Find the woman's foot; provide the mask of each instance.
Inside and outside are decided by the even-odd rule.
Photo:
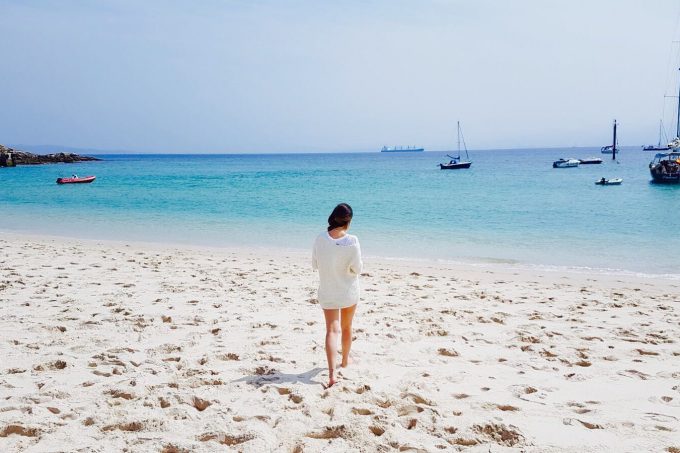
[[[348,357],[347,359],[343,358],[341,365],[342,368],[346,368],[350,365],[349,364],[353,363],[353,360]]]
[[[329,388],[333,386],[337,381],[334,370],[331,370],[329,374],[329,381],[327,386],[325,387],[328,388]]]

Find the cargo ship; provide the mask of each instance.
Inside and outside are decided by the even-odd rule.
[[[383,147],[380,152],[423,152],[425,148],[419,147],[391,147],[383,146]]]

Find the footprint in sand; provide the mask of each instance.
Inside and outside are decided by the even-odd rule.
[[[373,425],[375,426],[370,426],[369,429],[375,436],[379,437],[383,435],[385,433],[385,429],[379,426]]]
[[[26,437],[38,437],[40,434],[40,430],[37,428],[25,427],[21,425],[15,424],[11,424],[4,427],[0,432],[0,437],[7,437],[13,434]]]
[[[214,441],[220,444],[229,446],[233,446],[241,444],[249,441],[255,438],[255,436],[251,434],[237,435],[230,435],[222,433],[206,433],[198,437],[198,440],[203,442]]]
[[[311,432],[306,434],[306,437],[317,439],[325,439],[346,438],[349,433],[344,424],[339,426],[331,427],[326,427],[323,431]]]
[[[627,377],[635,378],[643,380],[647,380],[649,376],[649,375],[639,371],[632,369],[631,370],[627,370],[618,372],[619,375]]]
[[[405,405],[398,408],[397,413],[398,416],[401,417],[413,414],[415,414],[423,412],[424,410],[423,408],[417,405]]]

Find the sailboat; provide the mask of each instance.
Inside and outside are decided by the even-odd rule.
[[[616,129],[617,125],[616,120],[614,120],[613,133],[613,143],[610,145],[608,145],[601,147],[601,153],[606,154],[612,154],[612,159],[616,160],[616,152],[620,150],[617,149],[616,133]]]
[[[662,142],[667,143],[668,141],[664,129],[663,124],[663,120],[660,120],[659,136],[658,145],[649,145],[643,147],[643,151],[667,151],[671,149],[667,144],[662,146]]]
[[[676,137],[668,143],[668,153],[657,153],[652,161],[650,162],[649,167],[652,178],[655,183],[661,183],[680,184],[680,90],[679,88],[678,101],[678,109],[676,131]]]
[[[452,156],[448,154],[447,155],[451,160],[447,163],[440,163],[439,165],[441,170],[461,169],[465,169],[470,167],[472,163],[469,159],[469,156],[467,148],[465,144],[464,137],[462,138],[464,150],[465,150],[467,160],[463,161],[461,159],[461,139],[462,135],[460,126],[460,122],[458,120],[457,124],[457,128],[458,138],[457,142],[458,146],[458,152],[457,156]]]

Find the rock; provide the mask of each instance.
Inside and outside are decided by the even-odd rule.
[[[0,166],[31,165],[55,163],[69,163],[89,161],[97,161],[102,160],[97,158],[89,156],[83,156],[72,153],[61,153],[41,155],[15,150],[11,148],[0,145]]]

